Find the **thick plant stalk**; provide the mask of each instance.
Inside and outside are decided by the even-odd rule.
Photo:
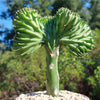
[[[46,49],[46,55],[47,69],[47,94],[50,95],[55,96],[59,96],[59,80],[58,67],[58,61],[59,51],[59,47],[57,47],[55,51],[52,53],[48,52],[50,51]]]

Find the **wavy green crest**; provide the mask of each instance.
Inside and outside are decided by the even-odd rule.
[[[16,31],[16,35],[14,39],[14,48],[19,54],[24,55],[29,54],[39,49],[42,45],[43,44],[52,52],[54,52],[57,47],[60,43],[66,46],[70,52],[71,52],[76,55],[79,55],[88,51],[93,47],[93,37],[92,32],[89,26],[82,20],[78,14],[71,11],[65,8],[63,8],[59,9],[56,15],[52,17],[41,17],[36,10],[35,10],[31,8],[24,8],[20,10],[16,12],[16,14],[13,21],[13,24]]]

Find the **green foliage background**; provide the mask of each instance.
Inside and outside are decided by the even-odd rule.
[[[88,96],[93,100],[100,100],[100,49],[100,0],[5,0],[8,7],[7,11],[2,13],[0,16],[1,19],[8,19],[10,16],[12,19],[16,11],[17,10],[27,6],[30,7],[37,9],[42,16],[54,15],[59,8],[62,7],[66,7],[73,11],[78,12],[81,17],[82,18],[90,25],[93,30],[93,31],[95,38],[95,48],[88,54],[83,55],[77,58],[69,54],[63,46],[61,48],[59,60],[59,64],[60,84],[60,89],[63,89],[81,93]],[[21,93],[25,93],[32,92],[40,90],[45,90],[46,88],[46,70],[45,68],[46,66],[45,54],[44,47],[35,54],[31,54],[25,58],[21,58],[11,51],[7,51],[7,45],[3,44],[5,43],[9,44],[12,39],[13,38],[15,33],[13,29],[11,30],[5,28],[4,31],[0,30],[0,35],[5,34],[6,34],[3,43],[0,39],[0,100],[6,100],[13,99],[18,95]],[[85,7],[86,2],[90,3],[91,7]],[[54,10],[52,10],[52,5],[54,8]],[[0,22],[0,29],[1,27],[2,26]]]
[[[11,51],[6,51],[0,55],[0,99],[5,98],[5,100],[9,98],[13,98],[21,93],[27,93],[35,91],[44,90],[46,89],[46,69],[45,52],[43,47],[41,50],[40,50],[35,54],[28,55],[27,57],[21,58]],[[100,61],[99,63],[100,55],[100,44],[98,45],[97,45],[100,41],[100,39],[97,37],[100,37],[100,30],[98,29],[93,30],[95,37],[95,43],[96,47],[88,54],[85,54],[77,58],[78,57],[73,57],[73,56],[69,54],[63,46],[61,46],[60,50],[59,65],[60,83],[60,89],[63,89],[81,93],[86,95],[90,97],[91,99],[92,100],[99,100],[100,98]]]

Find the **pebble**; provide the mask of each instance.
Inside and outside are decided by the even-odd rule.
[[[52,97],[51,95],[47,95],[46,91],[41,91],[35,92],[24,94],[18,95],[20,96],[15,99],[16,100],[90,100],[87,96],[77,93],[72,92],[65,90],[60,90],[59,93],[59,97]]]

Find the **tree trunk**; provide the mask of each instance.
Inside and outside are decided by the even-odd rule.
[[[46,48],[46,55],[47,69],[47,93],[48,95],[57,96],[55,97],[59,96],[59,79],[58,66],[58,61],[59,51],[59,47],[57,47],[55,51],[52,53],[50,53]]]

